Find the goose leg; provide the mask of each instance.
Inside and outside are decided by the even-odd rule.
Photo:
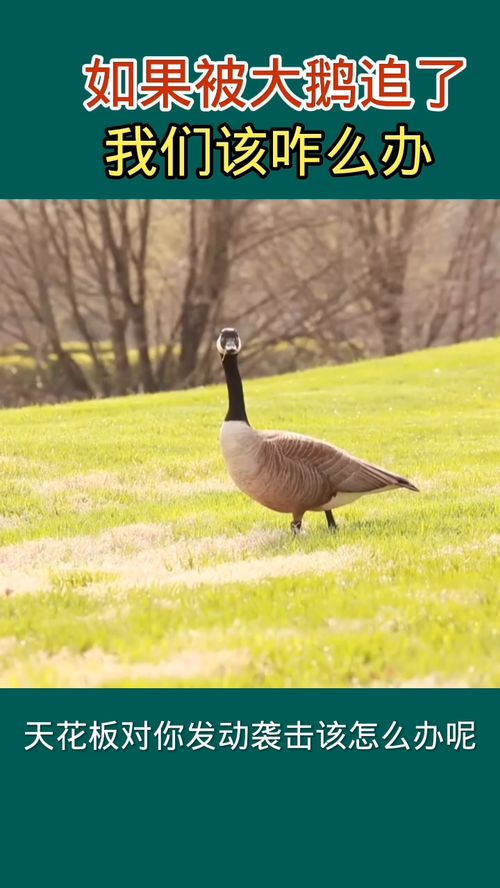
[[[331,510],[325,510],[325,515],[327,520],[328,528],[332,531],[337,529],[337,525],[335,521]]]
[[[293,519],[291,523],[291,528],[294,535],[298,535],[300,533],[302,526],[302,516],[293,515]]]

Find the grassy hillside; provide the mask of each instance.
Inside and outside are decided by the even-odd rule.
[[[340,530],[331,537],[322,514],[307,514],[303,537],[291,538],[288,517],[269,512],[235,491],[225,472],[217,438],[226,400],[224,387],[110,401],[0,412],[0,685],[188,685],[241,686],[500,685],[499,495],[500,399],[499,393],[500,340],[490,340],[393,358],[256,380],[247,384],[248,415],[257,427],[290,429],[319,436],[409,477],[422,488],[419,495],[401,491],[365,499],[336,513]]]

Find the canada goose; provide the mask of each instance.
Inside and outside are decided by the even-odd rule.
[[[417,487],[404,478],[356,458],[345,451],[312,437],[286,432],[254,430],[250,425],[246,413],[242,382],[238,366],[238,355],[241,349],[241,340],[235,328],[222,328],[217,341],[217,348],[222,360],[228,391],[228,411],[221,429],[221,446],[230,476],[239,489],[267,508],[280,512],[293,514],[291,525],[294,534],[301,530],[303,516],[306,511],[324,511],[330,530],[337,528],[331,511],[349,503],[364,495],[400,488],[418,492]]]

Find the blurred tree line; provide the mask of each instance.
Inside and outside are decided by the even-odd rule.
[[[239,326],[246,347],[242,357],[247,375],[271,373],[373,355],[393,355],[406,350],[494,335],[500,327],[500,201],[46,201],[5,201],[0,203],[0,404],[7,405],[148,392],[206,384],[219,379],[218,357],[213,343],[221,325]]]

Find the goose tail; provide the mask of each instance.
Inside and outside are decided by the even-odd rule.
[[[416,486],[408,480],[404,478],[398,478],[398,485],[399,487],[407,489],[414,492],[420,492],[418,487]]]

